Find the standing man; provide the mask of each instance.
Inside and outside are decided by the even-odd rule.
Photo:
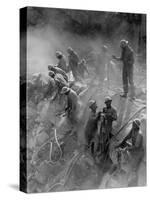
[[[68,73],[68,69],[65,56],[61,53],[63,52],[57,51],[56,52],[56,57],[58,60],[57,67],[61,69],[67,73]]]
[[[79,57],[75,51],[70,47],[69,46],[67,50],[68,56],[68,62],[69,68],[72,72],[73,76],[75,80],[78,80],[78,69]]]
[[[62,94],[66,95],[67,97],[67,104],[65,110],[66,113],[68,118],[70,121],[72,125],[76,125],[76,124],[78,120],[78,116],[77,118],[78,112],[79,111],[78,108],[79,108],[78,97],[75,91],[70,88],[65,86],[65,87],[62,88],[61,93]]]
[[[128,84],[130,84],[131,92],[131,97],[134,98],[135,94],[134,90],[133,73],[134,58],[134,54],[132,48],[129,46],[128,41],[124,40],[121,40],[120,42],[120,46],[122,50],[121,57],[117,57],[113,55],[112,58],[116,60],[124,62],[123,63],[123,69],[122,74],[123,88],[124,92],[122,96],[121,94],[122,97],[126,98],[128,93]]]
[[[80,75],[81,78],[84,78],[85,71],[89,76],[88,68],[87,70],[87,65],[85,59],[83,59],[79,62],[78,67],[78,71]]]
[[[85,135],[86,143],[88,147],[88,148],[92,148],[90,149],[92,154],[95,152],[94,149],[95,148],[90,145],[92,145],[92,141],[95,137],[97,135],[98,127],[99,116],[97,112],[97,104],[95,100],[90,100],[89,103],[90,114],[88,120],[86,124],[84,133]]]
[[[111,106],[112,101],[111,96],[110,98],[109,96],[105,98],[105,101],[106,107],[103,108],[103,112],[105,120],[105,130],[106,140],[108,143],[112,135],[112,127],[113,121],[116,121],[117,119],[117,114],[116,109]]]

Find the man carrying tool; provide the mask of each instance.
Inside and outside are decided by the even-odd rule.
[[[75,80],[78,80],[78,69],[79,57],[75,51],[70,47],[69,46],[67,50],[68,56],[68,63],[69,67],[68,65],[69,68],[72,72],[73,76]]]
[[[61,53],[63,52],[57,51],[56,52],[56,57],[58,60],[57,67],[61,69],[65,72],[67,73],[68,71],[68,69],[65,56]]]
[[[75,91],[70,88],[65,86],[65,87],[62,88],[61,93],[62,94],[66,95],[67,97],[67,104],[65,110],[66,115],[71,123],[72,125],[76,125],[77,121],[78,121],[78,117],[77,117],[79,109],[78,97]]]
[[[61,76],[63,76],[63,77],[67,83],[68,81],[68,77],[65,71],[64,71],[58,67],[56,66],[48,65],[48,70],[51,71],[52,71],[56,74],[61,74]]]
[[[130,84],[131,94],[131,98],[134,98],[135,95],[133,78],[133,72],[134,58],[134,54],[132,49],[129,45],[127,40],[121,40],[120,42],[120,46],[122,50],[121,57],[117,57],[113,55],[112,58],[116,60],[124,62],[123,63],[123,69],[122,74],[123,88],[124,92],[122,96],[121,94],[122,97],[126,98],[128,93],[128,84]]]

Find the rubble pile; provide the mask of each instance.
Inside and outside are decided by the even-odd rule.
[[[146,91],[144,90],[136,89],[137,97],[135,101],[132,101],[128,98],[124,99],[117,93],[121,89],[116,87],[115,83],[112,82],[110,89],[105,82],[101,88],[97,82],[87,78],[84,83],[78,82],[71,84],[71,87],[78,92],[80,103],[80,111],[79,116],[80,120],[75,132],[72,131],[72,128],[69,124],[66,118],[56,114],[62,111],[64,105],[59,103],[57,100],[52,102],[48,99],[42,99],[42,97],[37,101],[35,101],[37,93],[37,97],[41,91],[34,92],[34,99],[32,98],[28,100],[27,109],[27,130],[28,128],[27,137],[27,162],[28,192],[37,192],[60,191],[76,190],[101,188],[122,187],[145,184],[146,180],[145,179],[146,158],[143,158],[138,171],[138,180],[130,173],[131,163],[122,163],[122,171],[118,171],[112,174],[110,172],[110,166],[116,163],[116,156],[114,147],[127,133],[131,126],[131,120],[137,117],[141,119],[142,123],[141,125],[144,136],[144,145],[146,146],[145,137],[146,139]],[[114,107],[116,107],[118,115],[118,119],[113,128],[113,132],[114,136],[111,141],[110,148],[110,156],[111,160],[105,163],[96,163],[92,156],[85,149],[84,127],[88,118],[88,111],[87,106],[88,102],[91,98],[96,100],[99,109],[102,109],[104,103],[104,98],[107,94],[111,95]],[[42,88],[46,85],[42,83]]]

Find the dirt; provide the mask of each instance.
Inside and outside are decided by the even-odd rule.
[[[146,140],[146,108],[144,108],[146,100],[146,95],[145,90],[136,89],[137,97],[136,101],[132,101],[128,98],[123,100],[118,93],[122,90],[113,82],[109,88],[104,83],[102,90],[97,82],[89,84],[89,79],[87,79],[83,86],[85,90],[79,94],[80,102],[80,112],[79,114],[80,120],[74,132],[72,132],[72,128],[65,117],[56,116],[56,112],[63,110],[63,105],[60,105],[58,101],[52,102],[49,100],[42,100],[36,105],[30,101],[28,103],[28,133],[27,138],[28,144],[28,158],[27,162],[28,168],[27,173],[29,178],[28,181],[28,192],[38,192],[59,191],[78,190],[102,188],[123,187],[138,185],[140,186],[146,184],[146,158],[143,159],[138,170],[137,180],[135,181],[134,175],[124,170],[115,172],[114,174],[110,174],[111,166],[116,163],[116,156],[113,148],[128,132],[131,127],[131,121],[128,122],[129,119],[140,118],[142,122],[141,127],[145,142]],[[110,154],[111,160],[106,162],[97,164],[89,152],[85,151],[84,127],[88,118],[89,111],[87,108],[87,104],[90,98],[95,99],[98,105],[98,109],[101,110],[104,105],[104,97],[108,94],[112,96],[112,104],[117,109],[118,119],[113,128],[113,135],[118,134],[116,138],[111,141],[110,147],[112,150]],[[120,131],[121,127],[125,124],[127,125]],[[56,139],[54,133],[54,127],[56,130]],[[82,83],[77,85],[82,87]]]

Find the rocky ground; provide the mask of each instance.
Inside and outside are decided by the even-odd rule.
[[[128,98],[126,99],[120,98],[119,94],[121,90],[121,81],[119,77],[114,82],[112,76],[116,76],[112,67],[109,78],[109,85],[108,83],[108,79],[101,84],[95,78],[92,82],[92,78],[87,78],[84,83],[78,83],[79,88],[83,86],[83,91],[79,93],[80,103],[80,114],[79,112],[80,122],[76,128],[76,133],[73,132],[65,117],[57,116],[55,115],[64,108],[56,101],[51,103],[49,99],[45,100],[42,100],[36,104],[31,100],[28,102],[27,109],[27,127],[28,131],[27,140],[27,176],[28,186],[27,190],[29,193],[34,192],[64,191],[73,190],[78,190],[102,188],[122,187],[133,186],[142,186],[146,184],[146,157],[143,158],[138,171],[138,176],[130,172],[130,168],[131,162],[126,165],[122,165],[123,170],[110,174],[110,166],[116,162],[116,156],[113,147],[126,135],[130,128],[132,122],[128,119],[140,118],[142,122],[141,128],[144,136],[144,145],[146,148],[146,88],[145,81],[141,82],[139,88],[139,82],[136,80],[136,100],[132,101]],[[87,103],[91,98],[96,100],[100,111],[104,105],[104,97],[108,94],[112,96],[112,103],[114,107],[116,107],[118,115],[118,119],[113,128],[113,134],[117,135],[111,142],[110,149],[111,147],[110,156],[111,160],[101,163],[96,163],[88,151],[85,151],[84,146],[84,126],[88,117]],[[135,77],[140,81],[144,76],[140,77],[140,73]],[[127,125],[121,130],[120,130],[125,123]]]

